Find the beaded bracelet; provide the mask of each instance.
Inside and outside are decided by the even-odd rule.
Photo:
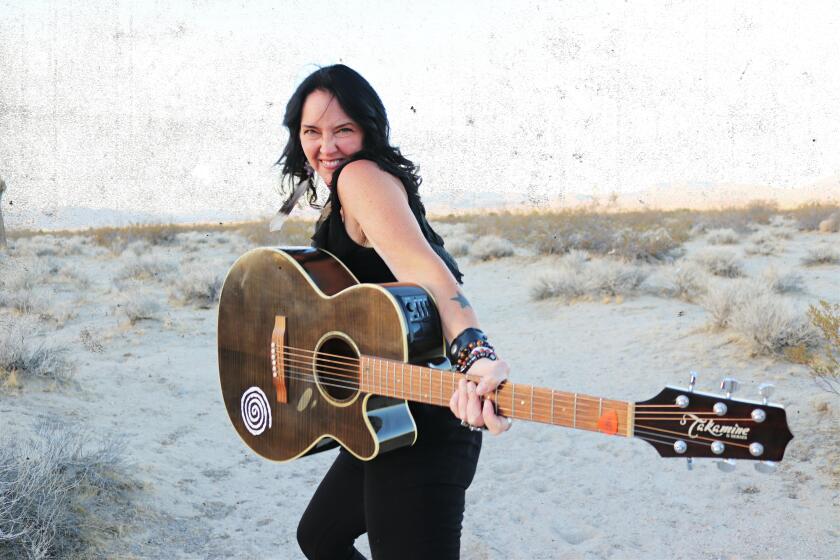
[[[474,328],[467,328],[454,339],[449,348],[450,360],[453,364],[454,368],[461,373],[466,373],[477,359],[488,358],[492,360],[497,359],[494,349],[487,341],[487,337],[481,330]]]

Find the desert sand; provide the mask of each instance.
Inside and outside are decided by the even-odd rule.
[[[690,370],[698,371],[697,390],[716,392],[722,376],[735,376],[742,384],[735,396],[758,400],[757,384],[769,381],[777,386],[771,401],[785,406],[794,438],[775,474],[758,474],[748,462],[739,462],[734,472],[721,472],[712,461],[697,460],[690,472],[684,459],[663,459],[643,441],[517,421],[501,438],[486,435],[476,478],[468,493],[462,543],[464,559],[635,558],[837,558],[840,551],[839,397],[817,387],[805,367],[776,356],[756,355],[728,329],[711,329],[707,311],[699,304],[659,294],[654,285],[617,297],[531,299],[534,278],[557,267],[561,256],[540,256],[519,247],[511,257],[485,261],[460,256],[466,292],[499,353],[512,365],[514,381],[632,401],[647,400],[666,385],[686,386]],[[41,280],[27,289],[36,300],[29,312],[0,308],[0,322],[7,326],[35,317],[33,342],[66,349],[74,374],[67,382],[23,376],[0,391],[0,426],[5,437],[27,438],[45,418],[81,426],[94,437],[112,436],[124,441],[123,473],[134,482],[114,506],[117,530],[100,544],[103,556],[127,558],[302,558],[295,540],[296,523],[336,451],[281,465],[260,459],[241,442],[229,423],[219,390],[215,340],[216,312],[212,302],[203,307],[182,296],[175,278],[184,272],[223,276],[228,266],[252,245],[234,234],[195,232],[164,245],[136,244],[117,252],[94,245],[85,236],[11,239],[9,254],[0,255],[6,276],[33,269]],[[747,254],[747,239],[728,247],[742,260],[746,276],[758,278],[769,265],[800,273],[804,290],[782,296],[800,309],[820,299],[840,301],[840,265],[801,266],[801,259],[814,245],[840,246],[839,233],[792,232],[773,255]],[[707,242],[701,234],[685,244],[686,258],[706,249]],[[457,226],[439,226],[446,239],[462,234]],[[364,535],[356,544],[367,555],[369,551]]]

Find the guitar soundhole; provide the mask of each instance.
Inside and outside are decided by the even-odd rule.
[[[327,394],[329,398],[339,403],[344,403],[352,401],[358,393],[358,356],[353,347],[345,340],[335,336],[324,341],[318,350],[315,361],[316,378],[323,391]]]

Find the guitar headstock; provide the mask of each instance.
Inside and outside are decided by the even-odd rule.
[[[635,404],[634,435],[650,443],[662,457],[710,458],[730,460],[735,459],[762,461],[758,470],[768,470],[769,463],[782,460],[787,445],[793,438],[787,424],[785,411],[781,406],[768,403],[768,398],[772,391],[772,385],[764,384],[759,388],[763,402],[733,399],[731,395],[738,385],[734,379],[724,379],[720,387],[727,393],[723,396],[694,391],[694,376],[689,388],[666,387],[652,399]],[[731,462],[723,462],[720,467],[727,471]]]

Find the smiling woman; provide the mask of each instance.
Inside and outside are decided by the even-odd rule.
[[[312,240],[315,247],[324,248],[341,260],[361,283],[408,282],[421,285],[435,297],[451,359],[459,371],[481,380],[478,384],[461,379],[446,409],[413,402],[409,404],[419,434],[415,445],[383,453],[369,461],[361,461],[343,449],[317,489],[298,526],[298,541],[307,558],[361,558],[352,543],[366,531],[374,558],[458,558],[466,491],[473,479],[481,445],[481,427],[497,435],[510,429],[510,421],[496,414],[492,402],[481,397],[495,390],[510,371],[478,328],[478,319],[459,285],[463,274],[427,221],[418,190],[421,183],[415,165],[390,144],[387,114],[378,95],[362,76],[342,64],[319,69],[304,80],[288,102],[284,122],[290,138],[278,163],[282,165],[285,185],[294,191],[296,186],[308,181],[310,204],[314,206],[318,196],[313,179],[318,174],[329,187],[329,198]]]

